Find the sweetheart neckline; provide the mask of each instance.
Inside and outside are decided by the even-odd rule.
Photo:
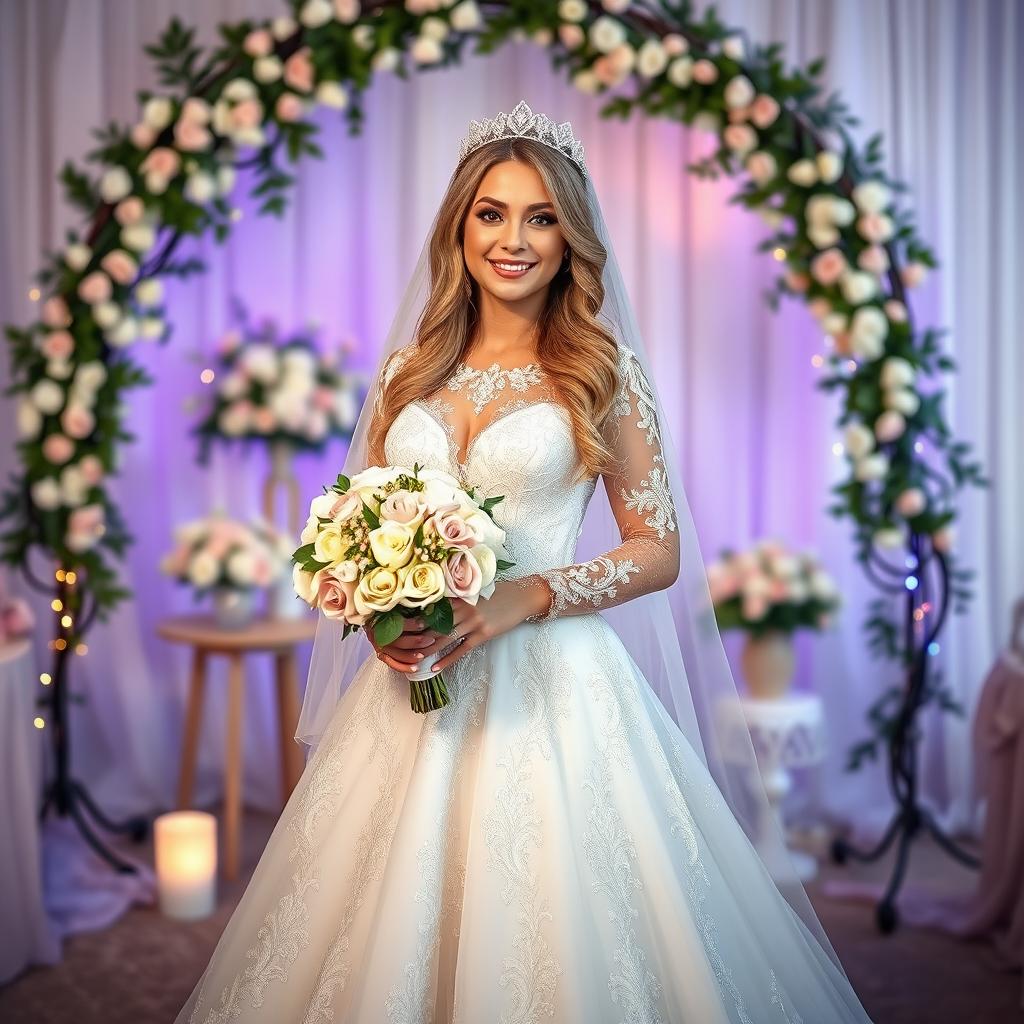
[[[513,414],[540,405],[550,405],[556,410],[568,415],[568,410],[561,404],[551,398],[538,398],[521,405],[512,405],[495,415],[468,443],[464,460],[459,458],[457,444],[449,431],[450,424],[443,421],[428,407],[423,399],[414,399],[411,404],[418,406],[446,437],[449,453],[458,468],[467,468],[477,441],[495,424]]]

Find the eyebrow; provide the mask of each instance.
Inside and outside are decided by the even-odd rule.
[[[507,209],[507,204],[494,198],[487,196],[483,196],[478,199],[474,205],[483,202],[488,202],[503,209]],[[545,208],[553,208],[552,202],[539,202],[531,205],[527,207],[527,212]]]

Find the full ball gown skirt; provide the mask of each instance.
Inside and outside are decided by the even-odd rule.
[[[452,702],[429,715],[411,712],[407,677],[369,655],[346,690],[278,823],[244,894],[178,1021],[203,1024],[240,1020],[250,1024],[448,1024],[718,1024],[825,1024],[869,1021],[849,983],[777,889],[700,758],[668,713],[605,616],[584,605],[556,618],[522,624],[468,652],[445,672]],[[485,495],[505,495],[493,510],[518,576],[571,563],[596,479],[572,482],[577,460],[568,412],[547,393],[527,392],[504,405],[471,443],[464,462],[455,443],[452,403],[418,400],[403,407],[386,433],[387,464],[442,469],[471,481]],[[638,538],[618,555],[635,554],[647,574],[655,569],[642,535],[674,529],[668,494],[652,485],[660,449],[651,388],[625,348],[620,366],[623,472],[607,489],[618,519]],[[595,598],[626,597],[642,574]]]

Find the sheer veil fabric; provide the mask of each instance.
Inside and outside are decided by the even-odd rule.
[[[747,730],[736,727],[738,694],[717,627],[701,555],[673,441],[649,357],[626,290],[592,180],[587,176],[587,194],[594,227],[608,254],[603,274],[605,296],[600,316],[620,345],[631,349],[650,385],[660,429],[665,472],[675,507],[681,565],[678,577],[669,588],[647,593],[600,612],[610,624],[684,736],[705,763],[731,809],[766,865],[779,889],[832,961],[842,969],[793,867],[778,824],[770,808]],[[313,751],[341,698],[367,658],[376,656],[361,630],[342,641],[342,624],[320,616],[296,738]],[[342,472],[350,477],[366,468],[367,435],[388,357],[414,340],[417,323],[430,289],[426,239],[378,360],[371,388],[360,414]],[[623,541],[603,486],[589,503],[577,543],[577,561],[593,558],[617,547]]]

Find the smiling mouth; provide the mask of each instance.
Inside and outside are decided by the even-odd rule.
[[[487,261],[499,276],[506,278],[518,278],[524,276],[537,264],[523,261],[497,261],[489,259]]]

